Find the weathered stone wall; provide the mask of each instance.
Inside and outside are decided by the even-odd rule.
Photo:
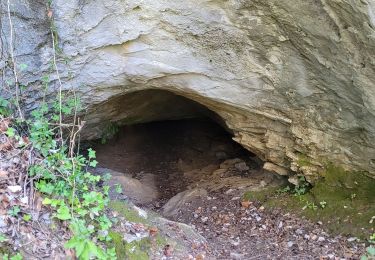
[[[54,0],[52,4],[53,18],[58,38],[58,45],[62,52],[59,56],[59,67],[65,91],[74,89],[80,95],[88,116],[86,134],[91,137],[101,135],[94,127],[98,121],[108,122],[112,119],[110,102],[122,95],[125,103],[127,93],[148,89],[164,89],[189,98],[204,105],[222,117],[227,125],[235,134],[234,139],[266,161],[265,167],[286,175],[291,170],[304,173],[312,181],[322,169],[327,160],[351,170],[366,171],[375,177],[375,0],[232,0],[200,1],[132,0],[126,1]],[[46,6],[42,0],[12,1],[11,9],[15,27],[17,61],[28,64],[28,68],[20,73],[22,83],[30,87],[24,94],[27,109],[31,109],[43,95],[38,81],[43,75],[51,74],[51,41]],[[4,1],[1,2],[2,69],[7,64],[9,29]],[[116,119],[127,118],[127,112],[123,111]],[[52,86],[56,79],[53,73],[50,79]],[[50,86],[50,96],[54,94]]]

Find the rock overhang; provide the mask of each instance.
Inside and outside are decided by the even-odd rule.
[[[268,169],[277,170],[280,174],[301,173],[313,182],[324,170],[326,162],[331,162],[353,171],[366,171],[371,177],[375,174],[374,155],[375,124],[374,59],[374,30],[372,24],[373,5],[365,1],[358,3],[346,1],[269,1],[194,2],[137,1],[75,2],[67,3],[57,0],[52,5],[54,22],[58,39],[58,45],[62,52],[58,59],[64,90],[68,92],[74,89],[80,97],[86,112],[87,125],[96,125],[94,118],[108,119],[108,110],[98,113],[109,101],[139,91],[153,89],[166,90],[195,101],[217,114],[233,132],[235,140],[264,160]],[[38,80],[49,71],[51,49],[47,16],[40,15],[43,5],[38,1],[19,7],[15,4],[10,7],[17,12],[17,17],[27,17],[15,20],[15,34],[26,33],[37,48],[28,48],[25,41],[14,47],[19,61],[28,64],[28,69],[20,74],[21,83],[30,86],[29,92],[24,93],[29,108],[34,107],[41,97]],[[56,80],[54,73],[51,77],[51,98]],[[2,27],[7,33],[6,22]]]

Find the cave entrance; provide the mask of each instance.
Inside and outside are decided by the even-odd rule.
[[[115,172],[117,182],[124,185],[125,193],[132,189],[136,189],[130,196],[136,194],[134,199],[137,204],[145,205],[153,209],[159,209],[173,196],[188,189],[199,188],[210,191],[233,188],[244,188],[255,183],[259,186],[265,177],[261,161],[253,154],[232,140],[232,134],[216,114],[198,103],[191,100],[166,91],[151,90],[153,91],[143,91],[117,98],[105,105],[113,107],[112,111],[116,111],[116,117],[121,118],[119,109],[132,104],[132,109],[127,111],[121,110],[129,116],[118,120],[119,124],[125,124],[118,129],[117,133],[103,144],[100,139],[94,142],[94,148],[97,153],[97,158],[100,168],[109,169]],[[139,180],[141,184],[132,182],[134,179]]]

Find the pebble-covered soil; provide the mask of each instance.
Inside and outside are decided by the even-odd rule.
[[[224,259],[359,259],[360,255],[364,250],[364,246],[353,241],[348,237],[331,236],[325,232],[321,223],[312,223],[288,213],[280,209],[268,209],[259,204],[250,202],[241,202],[242,191],[227,189],[212,193],[204,199],[195,199],[180,209],[178,214],[171,219],[192,225],[207,239],[210,249],[208,253],[209,258]]]

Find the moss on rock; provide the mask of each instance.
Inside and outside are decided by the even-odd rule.
[[[135,210],[131,208],[128,204],[122,201],[112,201],[109,203],[109,207],[113,210],[116,211],[127,220],[131,222],[136,222],[146,224],[147,222],[145,218],[139,215],[139,213]]]
[[[152,243],[151,238],[144,238],[140,240],[136,241],[133,241],[129,243],[123,240],[123,238],[121,234],[117,232],[111,231],[109,234],[111,238],[111,240],[109,243],[110,246],[115,248],[117,258],[119,259],[138,260],[145,260],[150,259],[149,253],[151,249],[152,245]]]
[[[328,164],[324,173],[322,173],[323,178],[317,182],[308,193],[298,196],[287,193],[280,193],[274,188],[270,188],[265,190],[248,192],[244,194],[244,199],[258,201],[269,207],[275,207],[284,208],[292,212],[306,217],[315,222],[322,221],[331,233],[336,234],[353,235],[365,239],[375,232],[375,223],[370,223],[371,218],[375,215],[375,180],[360,172],[350,172],[332,164]],[[279,187],[280,192],[283,187]]]
[[[133,241],[129,243],[124,240],[122,234],[114,230],[112,230],[109,234],[112,240],[108,242],[108,247],[115,247],[116,254],[118,259],[141,260],[150,259],[154,255],[153,252],[160,251],[168,242],[166,238],[159,233],[153,236],[143,238],[137,241]],[[139,213],[129,204],[125,201],[120,201],[111,201],[109,206],[113,210],[118,212],[119,216],[123,217],[128,221],[136,223],[141,223],[149,227],[154,227],[153,223],[151,223],[151,219],[147,219],[139,215]]]

